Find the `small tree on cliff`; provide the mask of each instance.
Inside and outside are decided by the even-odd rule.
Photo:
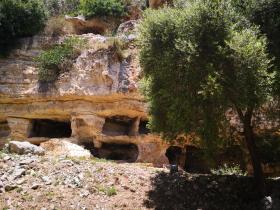
[[[146,82],[145,93],[150,104],[151,122],[152,130],[163,134],[166,138],[171,139],[182,133],[196,133],[209,146],[224,138],[221,131],[227,126],[228,119],[225,114],[227,110],[232,109],[236,111],[244,130],[244,137],[252,162],[256,182],[259,192],[264,195],[265,190],[263,173],[260,160],[256,150],[252,120],[254,113],[271,100],[272,92],[273,75],[269,73],[270,61],[266,52],[266,38],[261,35],[256,27],[251,26],[249,22],[234,12],[229,3],[220,1],[207,0],[197,1],[192,2],[184,9],[164,9],[160,11],[147,11],[140,27],[140,44],[141,48],[140,59]]]

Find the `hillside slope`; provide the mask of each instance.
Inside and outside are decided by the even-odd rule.
[[[26,155],[22,156],[7,154],[1,154],[0,163],[0,209],[37,209],[41,210],[48,209],[139,209],[201,209],[205,210],[226,209],[258,209],[259,205],[255,198],[253,187],[252,179],[247,177],[243,178],[222,176],[218,177],[206,175],[191,174],[183,173],[169,174],[168,170],[150,167],[143,164],[133,164],[110,162],[98,159],[83,160],[81,159],[71,159],[63,157],[37,156]],[[273,201],[273,209],[279,209],[280,186],[280,182],[276,180],[267,180]]]

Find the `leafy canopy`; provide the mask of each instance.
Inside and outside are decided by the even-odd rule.
[[[151,120],[151,126],[154,131],[162,133],[168,138],[173,138],[180,134],[194,132],[204,139],[208,139],[207,143],[224,138],[220,132],[228,125],[225,113],[230,107],[240,113],[257,109],[266,102],[270,100],[274,75],[269,73],[270,63],[271,61],[267,53],[267,40],[259,31],[257,27],[252,26],[245,18],[235,12],[229,1],[219,1],[198,0],[189,3],[185,9],[168,8],[158,11],[149,10],[144,15],[140,28],[140,61],[145,75],[145,94],[150,104]]]
[[[280,43],[280,0],[249,0],[245,1],[241,0],[231,0],[232,4],[237,11],[243,15],[251,22],[259,27],[261,32],[267,37],[268,41],[268,48],[269,52],[274,58],[273,62],[274,66],[274,70],[278,79],[277,78],[275,88],[275,92],[279,97],[280,89],[280,47],[279,49]]]

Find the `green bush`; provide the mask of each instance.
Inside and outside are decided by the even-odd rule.
[[[80,53],[80,50],[85,43],[85,40],[80,39],[75,37],[65,38],[64,42],[49,49],[41,53],[39,57],[36,60],[38,64],[39,68],[39,81],[42,82],[54,82],[62,71],[66,71],[72,63],[71,60],[76,58]]]
[[[46,11],[44,8],[44,6],[40,0],[1,0],[0,3],[0,47],[5,47],[5,45],[8,45],[17,38],[31,36],[37,33],[43,29],[46,19]]]
[[[86,18],[97,17],[111,16],[114,17],[120,17],[124,15],[125,15],[125,5],[123,1],[117,0],[81,0],[80,3],[80,8],[81,12]]]
[[[211,173],[215,175],[229,175],[246,176],[247,174],[248,173],[241,171],[243,170],[241,170],[239,165],[234,165],[230,166],[226,164],[223,165],[223,166],[217,169],[211,169]]]

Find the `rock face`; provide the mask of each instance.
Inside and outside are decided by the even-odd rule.
[[[22,142],[14,141],[10,141],[8,146],[9,150],[11,153],[24,154],[44,155],[45,153],[44,149],[38,146],[32,144],[28,142]]]
[[[138,85],[140,70],[137,51],[134,41],[133,27],[136,23],[132,21],[123,25],[118,31],[119,38],[106,37],[89,33],[77,36],[87,40],[87,45],[73,63],[71,68],[60,74],[59,78],[53,83],[43,83],[38,81],[38,69],[33,59],[42,51],[45,44],[55,43],[58,39],[54,40],[48,37],[37,37],[22,40],[22,47],[14,51],[8,58],[0,59],[0,117],[1,127],[0,134],[14,140],[27,141],[38,145],[55,137],[55,141],[43,144],[46,148],[53,144],[58,145],[59,151],[55,149],[54,153],[68,153],[69,144],[65,143],[63,139],[67,138],[91,151],[94,156],[105,158],[119,160],[142,162],[150,162],[160,166],[169,162],[165,154],[169,145],[161,140],[158,136],[151,134],[146,127],[147,121],[147,107],[143,98],[138,91]],[[120,39],[125,44],[124,57],[119,60],[115,50],[115,39]]]

